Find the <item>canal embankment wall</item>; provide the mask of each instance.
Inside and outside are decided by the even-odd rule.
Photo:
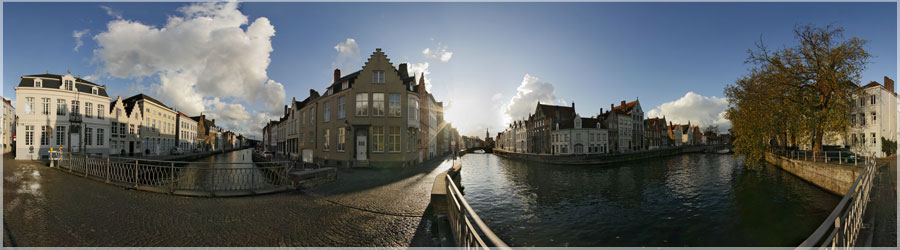
[[[765,158],[767,162],[773,164],[786,171],[833,194],[840,196],[844,196],[850,189],[855,180],[861,172],[863,168],[858,167],[826,163],[822,162],[814,162],[802,160],[792,159],[770,153],[767,153]]]
[[[606,164],[646,159],[689,153],[710,152],[714,152],[715,150],[728,148],[728,145],[721,144],[717,145],[693,145],[659,149],[621,153],[599,154],[563,155],[554,155],[525,153],[511,152],[500,149],[494,149],[493,153],[501,157],[554,164],[575,165],[589,165]]]

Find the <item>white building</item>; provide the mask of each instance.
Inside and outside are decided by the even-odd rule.
[[[887,156],[882,151],[882,138],[895,142],[897,141],[897,94],[894,88],[894,81],[888,77],[884,77],[884,86],[874,81],[864,86],[855,94],[851,104],[850,127],[847,130],[847,135],[846,139],[853,152],[866,155],[873,153],[878,157],[883,157]]]
[[[16,135],[17,139],[16,150],[16,159],[24,160],[46,158],[49,154],[50,149],[77,152],[82,152],[105,155],[109,153],[108,146],[110,123],[106,117],[108,113],[107,109],[110,101],[106,92],[106,86],[101,86],[69,74],[63,75],[48,74],[20,76],[20,84],[15,88],[16,94],[16,107],[22,107],[15,111],[19,119],[16,125]]]
[[[197,132],[198,122],[192,119],[184,113],[178,112],[176,118],[176,125],[177,123],[176,132],[177,136],[178,146],[183,152],[192,152],[197,149],[198,141]]]
[[[13,136],[15,133],[15,126],[16,118],[15,109],[9,99],[3,98],[3,112],[2,123],[0,123],[0,131],[2,131],[2,154],[10,153],[13,149]]]
[[[123,100],[126,106],[134,105],[142,113],[141,115],[144,119],[143,124],[143,128],[140,132],[140,136],[143,141],[141,144],[145,147],[142,148],[144,155],[169,155],[176,145],[176,112],[159,101],[142,93]]]
[[[142,113],[139,108],[135,109],[134,103],[126,103],[120,96],[110,103],[110,107],[108,116],[110,120],[110,154],[125,156],[143,155],[142,145],[141,132],[143,121]]]
[[[557,155],[586,154],[595,154],[606,153],[608,149],[608,131],[598,119],[587,118],[583,118],[576,115],[576,118],[570,122],[566,122],[562,124],[558,123],[554,124],[554,129],[551,133],[551,138],[552,154]]]

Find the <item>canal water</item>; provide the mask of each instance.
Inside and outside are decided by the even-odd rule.
[[[839,201],[837,197],[776,167],[768,166],[760,170],[746,170],[742,161],[733,159],[731,154],[698,154],[681,155],[610,165],[584,166],[547,164],[508,159],[489,154],[468,154],[462,157],[462,183],[466,199],[478,214],[499,237],[511,246],[525,246],[684,247],[718,246],[723,247],[792,247],[798,245],[819,226]]]
[[[196,160],[187,165],[185,169],[179,172],[178,177],[178,189],[204,190],[245,190],[265,188],[273,186],[266,179],[264,173],[256,167],[252,159],[252,149],[242,149],[221,154],[217,154]]]

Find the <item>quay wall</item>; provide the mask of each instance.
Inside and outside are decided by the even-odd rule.
[[[693,145],[660,149],[623,153],[601,154],[565,155],[554,155],[542,154],[520,153],[506,151],[499,149],[494,149],[494,154],[502,157],[553,164],[580,165],[588,165],[605,164],[622,162],[645,159],[661,157],[686,153],[711,152],[720,149],[728,148],[727,145],[719,144],[721,145]]]
[[[849,191],[851,186],[862,170],[860,167],[849,166],[819,162],[814,162],[792,159],[770,153],[766,153],[766,161],[777,166],[786,171],[831,193],[839,196],[843,196]]]

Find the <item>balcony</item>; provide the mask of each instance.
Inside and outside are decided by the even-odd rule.
[[[81,114],[75,113],[73,113],[69,115],[69,122],[76,123],[81,123],[83,120],[83,118]]]

